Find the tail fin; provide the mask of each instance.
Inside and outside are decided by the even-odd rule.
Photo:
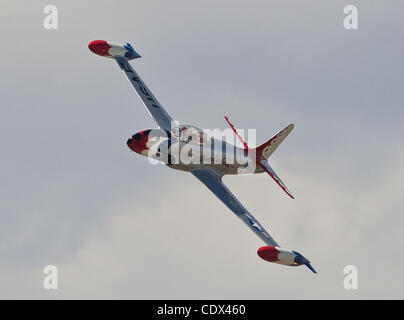
[[[293,129],[295,125],[291,124],[285,128],[266,142],[258,147],[256,148],[257,158],[258,159],[262,158],[266,160],[269,158],[279,145],[280,145]]]
[[[282,143],[289,133],[293,130],[294,126],[295,125],[291,124],[285,128],[277,134],[270,139],[265,143],[256,148],[256,160],[258,165],[267,172],[280,187],[293,199],[295,198],[291,193],[286,186],[275,172],[268,163],[267,160],[281,143]]]
[[[287,188],[286,186],[275,172],[268,163],[267,160],[281,143],[282,143],[289,133],[293,130],[294,126],[295,125],[291,124],[285,128],[266,142],[257,148],[256,149],[256,163],[273,178],[273,179],[293,200],[294,197]],[[238,138],[243,144],[245,150],[248,150],[249,148],[247,144],[244,140],[238,133],[234,126],[229,120],[227,116],[225,116],[225,119],[228,123]]]

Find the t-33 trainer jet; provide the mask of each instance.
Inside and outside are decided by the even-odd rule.
[[[129,43],[123,45],[115,44],[102,40],[96,40],[89,43],[89,49],[97,55],[114,59],[126,76],[159,128],[140,131],[129,138],[127,145],[133,151],[156,161],[162,162],[171,168],[189,172],[202,182],[211,191],[267,245],[258,249],[257,253],[263,260],[289,266],[295,266],[306,265],[311,271],[316,272],[305,257],[296,251],[282,248],[246,209],[222,182],[222,176],[230,174],[246,174],[267,173],[289,197],[294,198],[288,189],[268,163],[268,159],[276,149],[293,129],[293,124],[288,126],[263,144],[256,148],[250,148],[227,118],[226,120],[244,147],[239,147],[221,139],[212,138],[203,130],[191,125],[184,125],[174,121],[152,93],[128,61],[141,57]]]

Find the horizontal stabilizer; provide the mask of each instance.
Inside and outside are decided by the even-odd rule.
[[[225,119],[237,137],[241,142],[243,144],[244,148],[245,149],[249,149],[249,148],[247,144],[244,140],[239,134],[234,126],[229,120],[227,116],[225,116]]]
[[[294,198],[294,197],[291,193],[286,186],[279,177],[268,163],[266,160],[262,159],[262,160],[257,161],[257,164],[263,168],[273,179],[293,200]]]

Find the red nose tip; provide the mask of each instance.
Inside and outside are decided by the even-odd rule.
[[[90,42],[88,46],[90,50],[94,53],[102,56],[106,56],[109,55],[108,51],[111,47],[110,46],[106,41],[102,40],[96,40],[91,42]]]
[[[262,246],[264,247],[260,247],[257,251],[258,256],[267,261],[272,262],[277,261],[278,259],[278,255],[279,253],[274,246]]]
[[[127,142],[128,147],[133,151],[140,154],[145,150],[149,150],[148,149],[146,145],[148,141],[148,134],[142,131],[138,133],[129,138]]]

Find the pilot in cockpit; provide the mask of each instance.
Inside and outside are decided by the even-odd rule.
[[[179,141],[182,142],[187,143],[192,141],[193,140],[193,136],[191,130],[187,127],[183,126],[185,127],[181,127],[179,133]]]
[[[206,144],[208,140],[206,135],[203,132],[203,131],[194,127],[188,126],[184,126],[180,128],[179,129],[178,136],[178,140],[181,142],[185,143],[204,144]]]

